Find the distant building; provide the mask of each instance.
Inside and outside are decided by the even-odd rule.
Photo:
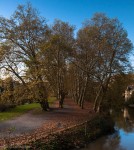
[[[134,90],[134,85],[130,85],[130,87],[129,85],[125,91],[125,102],[127,102],[131,97]]]

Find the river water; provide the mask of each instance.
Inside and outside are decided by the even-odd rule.
[[[118,113],[117,112],[113,114],[113,117],[115,121],[115,127],[116,131],[113,134],[102,137],[87,145],[86,148],[82,149],[83,150],[134,150],[134,108],[124,108],[123,110]]]

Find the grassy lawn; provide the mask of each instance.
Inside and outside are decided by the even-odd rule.
[[[34,109],[41,110],[40,104],[38,103],[31,103],[33,104],[28,104],[16,106],[15,108],[9,109],[9,110],[4,112],[0,112],[0,122],[3,121],[16,117],[21,115],[29,111],[30,110]],[[54,97],[50,97],[49,99],[49,103],[50,105],[57,99]],[[35,112],[36,114],[36,111]]]

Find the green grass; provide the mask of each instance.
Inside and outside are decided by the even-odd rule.
[[[12,108],[7,111],[3,112],[0,112],[0,121],[4,121],[10,119],[21,115],[25,113],[30,110],[37,108],[41,107],[40,106],[40,104],[38,103],[31,103],[33,104],[28,104],[16,106],[15,108]]]
[[[28,104],[16,106],[15,108],[12,108],[7,111],[3,112],[0,112],[0,122],[3,121],[8,120],[21,115],[33,109],[37,109],[35,110],[41,111],[41,108],[39,103],[31,103],[33,104]],[[57,99],[54,97],[50,97],[48,100],[50,105]],[[36,112],[37,111],[33,112],[36,113]]]

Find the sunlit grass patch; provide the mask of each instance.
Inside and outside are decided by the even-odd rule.
[[[40,104],[38,103],[31,103],[33,104],[28,104],[16,106],[15,108],[12,108],[4,112],[0,112],[0,121],[2,121],[10,119],[14,117],[20,116],[21,115],[25,113],[30,110],[37,108],[41,107],[40,106]]]
[[[36,109],[36,111],[33,113],[35,114],[37,110],[37,112],[38,114],[38,110],[40,113],[42,109],[41,108],[39,103],[32,103],[30,104],[26,104],[17,106],[14,108],[12,108],[4,112],[0,112],[0,121],[3,121],[8,120],[21,115],[26,113],[27,112],[31,110]],[[50,105],[57,99],[54,97],[50,97],[48,100]]]

